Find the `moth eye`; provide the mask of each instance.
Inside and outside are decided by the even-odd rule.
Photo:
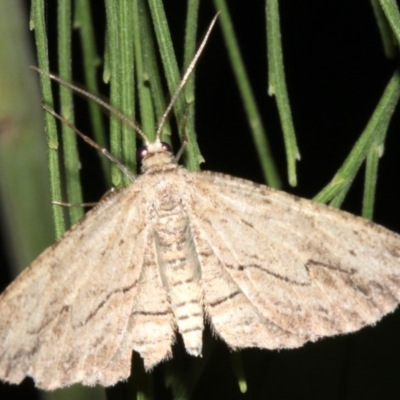
[[[165,142],[160,143],[162,144],[162,147],[165,151],[172,152],[172,148],[171,148],[170,144],[169,144]]]
[[[148,149],[147,146],[142,146],[137,149],[137,159],[139,162],[143,160],[148,153]]]

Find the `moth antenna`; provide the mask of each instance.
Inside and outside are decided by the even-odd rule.
[[[183,139],[182,144],[179,150],[176,154],[174,158],[174,160],[177,164],[178,163],[188,143],[188,138],[187,140],[186,134]]]
[[[197,62],[207,42],[213,28],[220,13],[219,11],[215,16],[211,22],[201,43],[195,55],[189,65],[177,88],[172,96],[170,101],[167,107],[158,124],[156,134],[156,141],[160,141],[161,132],[170,113],[177,99],[185,85],[190,75],[194,69]]]
[[[119,118],[122,122],[131,127],[146,144],[149,142],[148,139],[140,127],[121,112],[96,96],[60,78],[55,75],[42,70],[34,66],[29,67],[34,70],[43,75],[47,76],[51,79],[76,92],[94,101],[114,115]]]
[[[93,207],[97,205],[98,203],[99,202],[94,202],[76,203],[70,203],[59,201],[52,201],[51,203],[54,205],[59,205],[65,207]]]
[[[99,151],[119,168],[132,182],[136,180],[136,178],[129,170],[126,166],[125,166],[106,149],[100,146],[88,136],[84,134],[78,129],[70,122],[66,119],[42,103],[42,108],[47,112],[65,124],[70,128],[78,135],[87,143]]]

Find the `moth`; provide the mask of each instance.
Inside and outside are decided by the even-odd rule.
[[[160,140],[161,122],[154,143],[139,132],[146,144],[142,152],[142,174],[128,186],[108,194],[55,244],[43,252],[0,296],[0,379],[17,384],[27,376],[32,377],[38,387],[50,390],[80,382],[86,385],[111,385],[130,376],[132,349],[140,354],[148,371],[171,356],[171,348],[177,335],[181,335],[187,352],[195,357],[202,354],[202,336],[205,324],[232,349],[255,347],[266,349],[295,348],[327,336],[352,332],[375,322],[395,309],[400,299],[400,236],[382,227],[345,212],[241,179],[214,172],[190,172],[178,164],[169,146]],[[174,101],[184,85],[205,42],[204,41],[164,115],[168,115]]]

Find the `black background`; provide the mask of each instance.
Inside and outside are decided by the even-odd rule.
[[[292,188],[287,183],[284,147],[274,99],[267,95],[267,76],[264,2],[260,0],[247,1],[239,0],[228,2],[247,69],[281,176],[284,190],[308,198],[313,197],[332,177],[346,157],[368,121],[397,65],[397,60],[385,59],[370,2],[285,0],[280,7],[286,77],[298,142],[302,158],[298,165],[298,187]],[[229,361],[229,351],[222,342],[218,343],[192,398],[197,399],[285,399],[289,398],[326,399],[392,399],[400,397],[400,315],[398,311],[373,326],[351,335],[326,339],[296,350],[276,352],[251,349],[242,351],[245,372],[248,382],[248,394],[240,394]],[[196,124],[199,143],[206,162],[203,168],[227,173],[263,183],[263,178],[219,27],[214,31],[196,70]],[[395,115],[389,131],[380,168],[374,221],[400,233],[399,190],[399,117]],[[164,1],[178,57],[183,46],[186,1]],[[89,201],[98,198],[107,189],[103,183],[94,179],[99,166],[92,151],[83,150],[83,176],[88,179],[85,194]],[[363,179],[362,172],[352,188],[343,208],[356,214],[360,214]],[[31,382],[27,381],[20,387],[0,385],[0,398],[7,399],[21,394],[34,398]],[[206,0],[200,4],[200,33],[204,32],[216,11],[212,1]],[[163,365],[159,365],[154,372],[155,398],[170,398],[163,379]],[[104,17],[103,2],[95,1],[94,13],[100,47],[104,39]],[[49,36],[54,39],[49,41],[51,57],[57,56],[54,49],[55,3],[48,6]],[[75,80],[80,81],[79,61],[74,67]],[[77,58],[81,48],[75,39]]]

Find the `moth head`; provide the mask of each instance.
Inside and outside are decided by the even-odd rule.
[[[174,158],[171,147],[168,143],[163,142],[158,139],[153,142],[148,142],[137,150],[137,157],[138,161],[142,163],[142,172],[148,171],[150,169],[155,169],[160,168],[168,164],[174,163]]]

